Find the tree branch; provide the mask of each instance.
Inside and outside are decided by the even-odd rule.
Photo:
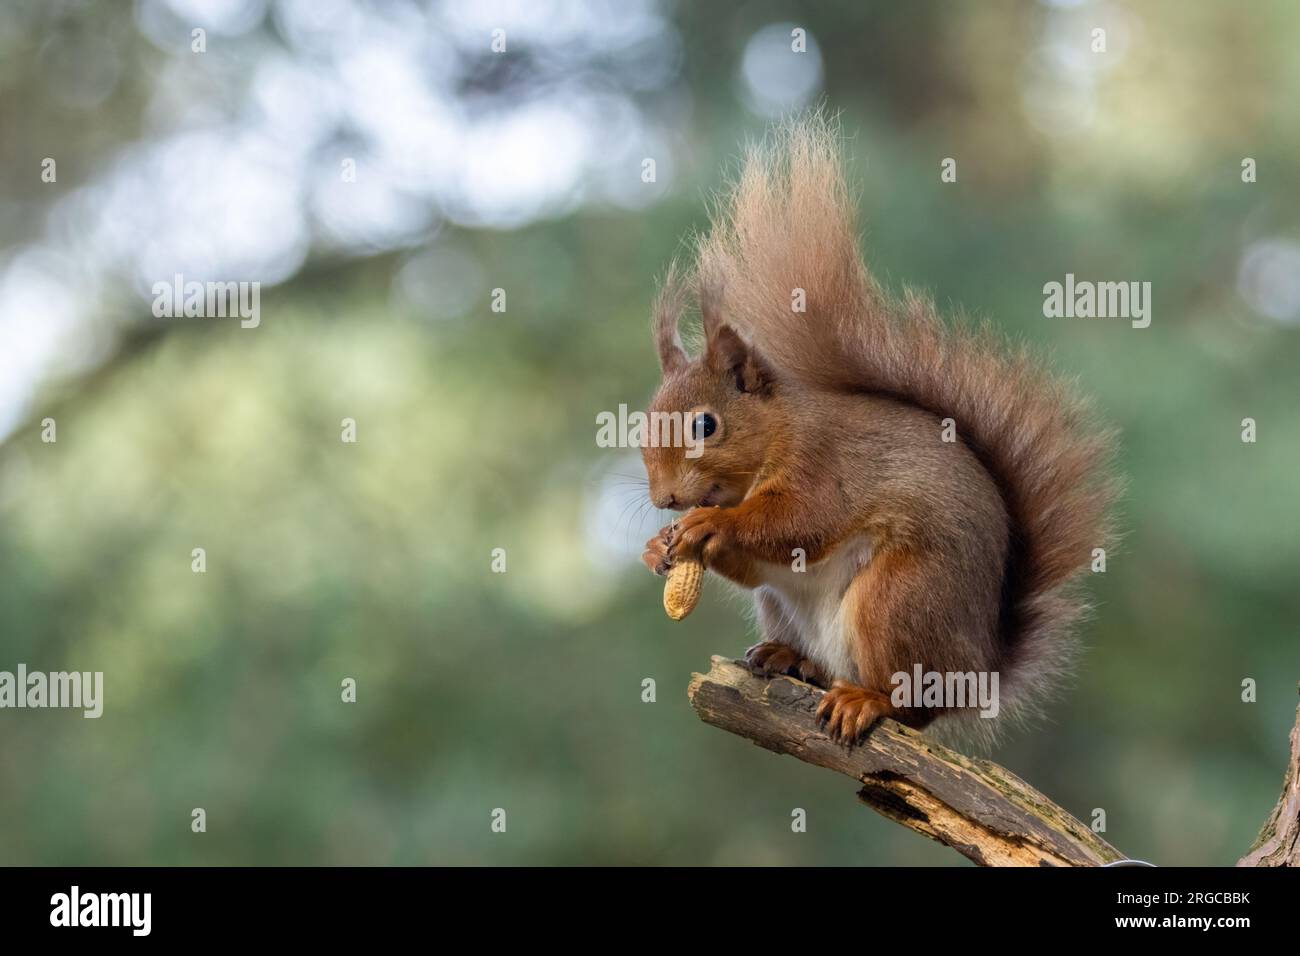
[[[858,797],[882,815],[951,847],[982,866],[1094,866],[1122,859],[1122,854],[1078,820],[1005,769],[992,762],[967,758],[892,720],[880,720],[863,742],[851,749],[832,741],[817,725],[813,715],[823,691],[789,677],[759,677],[743,663],[714,656],[710,673],[694,675],[687,694],[699,716],[706,722],[751,740],[764,748],[851,776],[863,785]]]
[[[1300,866],[1300,708],[1298,706],[1296,724],[1290,735],[1290,758],[1280,798],[1249,852],[1238,862],[1237,866]]]

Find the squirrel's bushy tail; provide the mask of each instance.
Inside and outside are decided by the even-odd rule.
[[[1022,347],[1013,347],[986,325],[965,328],[943,322],[928,299],[910,292],[897,299],[885,295],[868,273],[858,249],[855,205],[842,173],[837,131],[820,113],[784,125],[765,143],[750,148],[738,179],[718,209],[711,232],[700,240],[697,265],[702,293],[720,297],[725,318],[778,368],[810,387],[888,395],[956,421],[956,430],[999,485],[1011,522],[1012,551],[1004,577],[1001,679],[1002,702],[1025,716],[1068,669],[1074,656],[1073,628],[1087,608],[1076,587],[1096,548],[1107,548],[1112,532],[1110,510],[1118,489],[1110,470],[1114,434],[1098,425],[1070,383],[1053,376]],[[801,289],[806,311],[794,310]]]

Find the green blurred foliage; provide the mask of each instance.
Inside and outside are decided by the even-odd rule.
[[[1266,237],[1299,238],[1296,22],[1287,5],[1165,2],[1123,5],[1135,25],[1125,59],[1097,85],[1096,120],[1083,134],[1054,137],[1032,127],[1021,107],[1045,8],[1032,4],[749,4],[721,14],[685,3],[676,11],[693,110],[681,126],[680,178],[668,199],[640,213],[594,208],[511,232],[450,230],[435,241],[477,260],[488,285],[509,289],[508,312],[491,313],[486,294],[465,316],[420,315],[390,295],[400,255],[312,265],[288,285],[263,291],[261,328],[187,321],[132,339],[98,374],[51,385],[0,454],[0,666],[105,671],[106,713],[0,712],[0,862],[15,864],[372,864],[463,863],[953,864],[959,857],[859,807],[852,784],[701,725],[685,700],[686,681],[715,653],[737,655],[752,639],[745,603],[715,585],[686,624],[664,619],[658,579],[591,554],[585,527],[615,453],[594,447],[596,412],[644,402],[657,378],[645,320],[654,284],[747,137],[764,127],[738,104],[733,73],[747,36],[774,19],[805,24],[822,48],[826,103],[841,111],[861,186],[868,259],[891,287],[925,286],[942,302],[1038,344],[1081,383],[1123,435],[1125,545],[1093,583],[1098,609],[1077,683],[1046,723],[993,755],[1086,821],[1104,807],[1110,841],[1132,856],[1165,864],[1230,863],[1245,851],[1277,795],[1300,674],[1294,577],[1300,558],[1294,478],[1300,467],[1297,328],[1257,317],[1234,288],[1244,247]],[[1042,318],[1042,285],[1065,275],[1153,282],[1153,325]],[[0,104],[41,97],[35,73],[5,65]],[[81,155],[104,147],[70,116],[41,121]],[[126,92],[92,129],[132,130],[138,105]],[[939,183],[939,161],[958,157],[959,183]],[[1260,183],[1240,183],[1244,155],[1259,159]],[[190,833],[190,808],[207,809],[208,833]],[[57,418],[58,443],[42,444],[38,421]],[[1259,703],[1240,703],[1242,678],[1259,681]],[[1258,444],[1239,441],[1244,416],[1259,421]],[[340,703],[342,678],[358,680],[358,703]],[[790,833],[792,808],[808,810],[808,833]],[[358,421],[357,444],[339,442],[343,417]],[[495,807],[508,810],[508,834],[488,830]],[[191,548],[207,549],[207,573],[190,572]],[[490,573],[495,547],[507,549],[508,573]],[[5,167],[18,165],[18,138],[6,138]],[[657,681],[657,703],[641,702],[642,679]]]

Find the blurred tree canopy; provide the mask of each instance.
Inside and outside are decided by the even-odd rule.
[[[701,726],[684,699],[690,673],[753,642],[745,602],[714,586],[688,623],[671,626],[636,555],[666,516],[647,513],[636,453],[595,447],[596,413],[644,403],[658,379],[646,321],[654,284],[751,138],[780,113],[819,102],[839,112],[862,209],[866,258],[889,287],[922,286],[950,311],[985,318],[1050,353],[1123,432],[1125,542],[1092,583],[1098,609],[1076,685],[1045,726],[1011,741],[996,757],[1085,821],[1104,808],[1109,842],[1161,865],[1232,862],[1246,849],[1276,797],[1300,672],[1295,636],[1300,352],[1300,133],[1295,122],[1300,24],[1287,3],[1000,3],[496,4],[147,0],[131,5],[20,1],[0,18],[0,616],[0,669],[104,671],[105,715],[90,721],[73,711],[0,711],[0,862],[11,864],[673,863],[684,864],[952,864],[958,857],[863,810],[846,784]],[[1153,324],[1043,318],[1043,285],[1066,276],[1153,284]],[[261,321],[154,318],[149,289],[175,275],[261,282]],[[790,832],[792,809],[808,810],[808,832]],[[207,810],[207,833],[190,832],[194,807]],[[943,159],[956,159],[957,183],[940,182]],[[509,815],[505,835],[489,829],[495,808]],[[806,31],[806,52],[789,50],[791,29]],[[1258,423],[1257,442],[1242,443],[1242,419]],[[1258,703],[1242,703],[1244,679],[1257,681]],[[357,702],[341,702],[343,679],[356,679]],[[339,441],[346,418],[356,421],[357,443]],[[57,421],[57,442],[41,441],[44,418]]]

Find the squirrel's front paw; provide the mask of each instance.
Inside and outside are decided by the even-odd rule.
[[[711,566],[719,553],[730,549],[733,545],[732,524],[726,510],[718,507],[695,508],[681,518],[677,525],[669,547],[669,557],[677,561],[689,559],[699,560],[707,567]]]
[[[659,576],[666,576],[674,565],[669,553],[674,535],[674,528],[672,524],[660,530],[657,536],[647,541],[645,550],[641,559],[648,569]]]

